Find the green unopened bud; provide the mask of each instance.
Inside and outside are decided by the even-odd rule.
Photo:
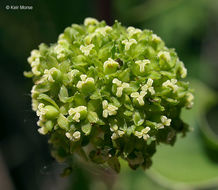
[[[108,60],[104,62],[104,67],[103,65],[104,69],[104,73],[106,74],[110,74],[116,72],[118,67],[119,67],[119,63],[110,58],[108,58]]]
[[[49,131],[51,131],[53,127],[53,122],[50,120],[48,120],[45,124],[45,128]]]
[[[87,75],[81,75],[80,77],[81,79],[82,80],[77,83],[77,88],[83,93],[87,95],[94,91],[95,89],[94,79],[91,77],[87,77]]]
[[[43,108],[46,110],[45,117],[47,119],[54,119],[58,116],[59,112],[54,106],[48,105]]]

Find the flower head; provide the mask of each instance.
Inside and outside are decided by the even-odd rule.
[[[168,49],[162,39],[151,31],[138,29],[131,26],[127,28],[116,20],[113,26],[109,26],[103,21],[99,21],[94,18],[86,18],[82,25],[74,24],[66,28],[63,33],[59,35],[57,42],[51,45],[41,44],[38,49],[33,50],[28,60],[31,70],[24,73],[27,77],[32,77],[34,84],[31,91],[32,109],[36,112],[38,119],[37,125],[39,126],[38,132],[43,135],[49,134],[49,142],[52,148],[52,155],[59,161],[70,161],[74,155],[82,156],[96,164],[107,165],[119,172],[119,160],[124,159],[131,167],[135,169],[141,166],[144,168],[148,166],[157,146],[162,142],[166,144],[173,144],[178,133],[187,133],[188,128],[179,117],[183,107],[192,108],[194,97],[188,83],[183,80],[187,75],[187,71],[183,63],[179,59],[174,49]]]

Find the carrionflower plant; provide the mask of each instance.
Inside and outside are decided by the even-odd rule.
[[[32,108],[40,119],[37,123],[39,127],[39,133],[50,136],[49,142],[52,146],[52,155],[59,161],[70,161],[73,155],[83,156],[88,162],[93,162],[97,164],[107,164],[119,173],[120,167],[119,159],[125,159],[131,168],[135,169],[141,166],[145,169],[151,165],[151,158],[158,144],[164,143],[173,145],[179,132],[185,134],[188,130],[188,126],[179,118],[182,107],[191,108],[193,104],[193,96],[187,82],[183,81],[188,72],[173,49],[167,48],[161,38],[149,30],[142,30],[131,27],[126,28],[116,21],[113,26],[107,26],[104,21],[100,22],[93,18],[86,18],[83,25],[74,24],[66,28],[58,38],[57,43],[50,45],[41,44],[38,50],[33,50],[28,60],[32,70],[24,75],[33,78],[34,84],[31,92],[32,96]]]

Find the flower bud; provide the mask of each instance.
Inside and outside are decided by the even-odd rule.
[[[57,117],[59,113],[59,112],[54,106],[48,105],[43,108],[46,110],[45,117],[47,119],[53,119]]]

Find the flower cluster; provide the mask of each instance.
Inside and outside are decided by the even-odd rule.
[[[149,30],[142,30],[131,27],[126,28],[116,21],[113,26],[107,26],[104,21],[100,22],[93,18],[86,18],[83,25],[74,24],[66,29],[59,37],[57,43],[49,46],[41,44],[38,50],[33,50],[28,60],[32,70],[24,74],[28,77],[32,77],[34,82],[32,90],[32,107],[39,118],[38,124],[40,133],[44,135],[48,134],[52,145],[52,155],[59,161],[68,161],[76,154],[83,156],[87,160],[99,164],[107,164],[118,172],[120,168],[119,158],[126,160],[131,168],[135,169],[141,166],[145,169],[151,165],[151,158],[155,151],[156,147],[159,143],[174,144],[178,132],[184,134],[188,129],[187,125],[179,118],[182,107],[192,108],[194,98],[187,82],[183,81],[188,72],[173,49],[168,49],[160,38]]]

